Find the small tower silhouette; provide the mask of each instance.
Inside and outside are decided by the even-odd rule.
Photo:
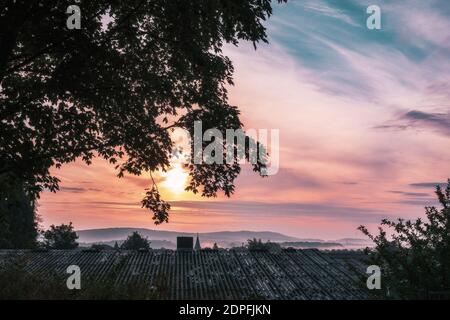
[[[199,239],[198,232],[197,234],[196,241],[194,249],[197,251],[202,249],[201,248],[201,247]]]

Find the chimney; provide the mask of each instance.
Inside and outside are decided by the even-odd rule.
[[[177,237],[177,250],[186,251],[192,251],[193,249],[193,237]]]

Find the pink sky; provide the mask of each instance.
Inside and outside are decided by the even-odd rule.
[[[406,41],[406,31],[419,28],[412,40],[426,55],[418,60],[393,43],[370,41],[356,48],[351,46],[353,36],[336,38],[320,32],[308,34],[300,21],[283,19],[283,11],[273,17],[274,23],[269,25],[270,45],[262,45],[256,52],[248,45],[225,48],[235,65],[235,86],[230,89],[230,103],[240,107],[245,128],[280,130],[280,173],[264,180],[245,169],[238,179],[236,194],[231,198],[203,199],[186,192],[175,192],[163,182],[168,178],[160,177],[162,194],[173,206],[169,224],[154,226],[150,215],[138,204],[149,182],[148,176],[116,178],[116,172],[105,161],[98,159],[89,167],[77,161],[53,172],[61,179],[61,191],[55,194],[45,192],[39,202],[39,210],[44,226],[72,221],[77,229],[112,227],[138,227],[195,232],[230,230],[271,230],[298,237],[331,239],[342,237],[362,237],[356,229],[361,223],[374,227],[383,217],[400,217],[413,218],[424,214],[423,206],[433,202],[433,183],[444,183],[450,175],[448,163],[450,158],[449,139],[450,81],[449,49],[441,39],[450,39],[450,32],[445,18],[429,8],[406,11],[391,5],[385,11],[401,13],[399,20],[418,15],[421,25],[387,25],[385,32],[396,31],[398,41]],[[307,35],[309,41],[333,56],[329,68],[312,67],[313,62],[293,52],[295,45],[301,46]],[[351,16],[342,16],[345,11],[332,15],[321,9],[329,17],[321,23],[349,23],[341,28],[356,28]],[[279,36],[287,31],[291,32],[289,42],[283,42]],[[350,75],[352,81],[337,81]]]

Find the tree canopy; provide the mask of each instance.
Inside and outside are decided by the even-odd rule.
[[[281,250],[281,248],[280,244],[271,242],[270,241],[264,242],[263,243],[261,239],[252,238],[254,239],[248,239],[247,242],[247,248],[252,251],[277,251]]]
[[[78,243],[77,242],[78,236],[74,230],[72,223],[71,221],[68,225],[64,224],[58,225],[60,226],[51,225],[50,228],[42,233],[44,240],[44,247],[51,249],[74,249],[78,247]]]
[[[37,245],[38,227],[38,221],[35,211],[35,203],[25,191],[21,185],[17,184],[10,186],[0,184],[0,248],[19,249],[26,249],[33,248]]]
[[[226,86],[233,84],[233,64],[222,50],[225,43],[237,45],[239,41],[267,42],[264,22],[272,13],[271,0],[202,0],[198,1],[176,0],[167,1],[117,0],[85,1],[81,3],[81,29],[67,29],[67,1],[19,0],[3,0],[0,9],[0,183],[5,184],[18,180],[36,198],[43,189],[58,190],[58,179],[48,171],[79,158],[89,164],[95,156],[103,157],[116,167],[119,178],[125,174],[138,175],[168,168],[173,145],[169,130],[178,127],[191,131],[195,120],[202,120],[205,128],[232,129],[242,128],[237,107],[229,105]],[[241,169],[237,162],[229,164],[189,165],[190,182],[188,190],[210,197],[223,190],[228,197],[234,190],[234,181]],[[162,200],[156,186],[151,183],[142,205],[153,211],[155,223],[168,221],[169,205]],[[260,171],[261,163],[254,165],[254,171]]]
[[[143,237],[139,232],[135,231],[130,235],[128,236],[126,240],[122,243],[121,248],[127,250],[151,249],[150,248],[150,241],[148,241],[148,239]]]
[[[389,297],[394,298],[420,299],[438,297],[439,295],[450,296],[450,179],[445,190],[437,186],[436,192],[441,208],[439,209],[434,206],[426,207],[426,220],[419,218],[414,221],[399,219],[398,221],[382,220],[378,235],[371,234],[365,226],[358,228],[374,242],[375,248],[369,251],[372,264],[380,266],[382,273],[382,294]]]

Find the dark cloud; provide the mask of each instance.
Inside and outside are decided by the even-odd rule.
[[[432,197],[428,198],[424,198],[408,199],[403,200],[396,202],[396,203],[414,206],[421,207],[431,206],[436,205],[438,201],[434,198],[430,198]]]
[[[427,126],[445,132],[446,134],[450,134],[450,113],[428,113],[414,110],[406,113],[403,117],[405,120],[410,121],[414,124]]]
[[[356,185],[360,184],[358,182],[350,181],[340,181],[342,182],[337,182],[337,183],[345,185]]]
[[[62,192],[75,193],[80,193],[89,192],[91,191],[96,192],[101,191],[101,189],[91,188],[72,187],[60,187],[60,191]]]
[[[447,183],[435,182],[422,182],[418,183],[413,183],[408,186],[410,186],[416,188],[424,188],[435,189],[438,185],[444,188],[447,186]]]
[[[450,135],[450,113],[433,113],[425,112],[417,110],[412,110],[405,113],[400,114],[396,119],[387,123],[373,127],[376,129],[383,130],[397,130],[401,131],[412,128],[415,129],[429,129],[434,130],[446,135]]]
[[[396,190],[392,191],[389,191],[390,193],[399,194],[406,196],[413,197],[429,197],[430,195],[429,193],[413,192],[412,192],[394,191]]]
[[[387,130],[402,131],[407,129],[411,127],[412,126],[407,125],[391,124],[387,124],[385,125],[381,125],[375,126],[372,128],[379,130]]]
[[[433,197],[432,193],[418,192],[407,192],[394,190],[392,191],[388,191],[388,192],[400,195],[401,197],[399,201],[395,201],[394,203],[407,205],[421,207],[435,205],[437,201],[435,197]],[[409,185],[414,187],[415,184],[414,184]],[[418,185],[422,185],[420,182]],[[429,183],[425,183],[426,186]]]
[[[130,202],[112,201],[91,201],[93,202],[88,202],[89,204],[98,205],[104,205],[121,206],[130,206],[135,205],[140,207],[140,203],[138,202]]]
[[[77,193],[82,193],[86,191],[86,189],[85,188],[73,187],[60,187],[60,191],[62,192]]]

